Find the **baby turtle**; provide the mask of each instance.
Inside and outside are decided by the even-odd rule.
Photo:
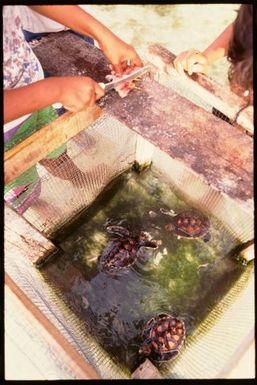
[[[116,225],[111,226],[107,226],[107,232],[115,236],[115,239],[109,242],[101,255],[99,259],[101,269],[111,273],[126,270],[135,263],[139,256],[139,251],[142,247],[146,248],[150,248],[157,249],[157,242],[149,240],[147,234],[141,231],[139,234],[134,234],[124,227]]]
[[[138,352],[150,357],[155,361],[160,362],[167,361],[173,358],[177,355],[185,340],[186,331],[184,322],[180,319],[166,313],[162,313],[156,317],[149,320],[145,325],[142,333],[143,343],[140,348]]]
[[[204,215],[198,211],[194,209],[188,209],[176,214],[173,210],[168,210],[161,208],[160,211],[164,214],[173,217],[172,220],[164,227],[168,231],[173,231],[178,237],[189,238],[202,238],[206,243],[210,238],[210,232],[209,234],[210,223],[209,219]]]

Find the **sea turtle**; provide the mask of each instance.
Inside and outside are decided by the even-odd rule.
[[[189,238],[202,238],[206,242],[210,239],[210,235],[209,230],[210,226],[210,222],[207,216],[204,215],[195,209],[187,209],[180,212],[176,213],[172,210],[168,210],[161,208],[160,210],[163,214],[171,216],[172,218],[169,223],[165,227],[166,231],[174,232],[178,237]]]
[[[167,361],[173,358],[177,355],[185,340],[186,331],[184,321],[166,313],[162,313],[156,317],[149,320],[145,325],[141,336],[143,340],[143,342],[139,349],[139,353],[151,357],[153,361],[160,362]]]
[[[122,226],[115,225],[111,225],[106,228],[107,232],[115,236],[113,240],[109,242],[103,252],[99,258],[100,266],[102,270],[106,271],[111,273],[125,270],[135,263],[139,256],[139,251],[141,247],[148,248],[157,248],[157,242],[148,239],[148,235],[146,233],[142,232],[134,234],[126,228]]]

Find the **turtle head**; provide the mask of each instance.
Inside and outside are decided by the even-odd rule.
[[[172,210],[168,210],[163,208],[160,208],[160,212],[163,214],[174,218],[177,214]],[[169,223],[164,226],[166,230],[166,231],[170,232],[173,231],[175,227],[174,226],[172,219]]]
[[[157,242],[152,240],[153,241],[149,240],[140,240],[140,242],[139,246],[142,247],[156,249],[158,246]]]
[[[167,231],[170,232],[174,230],[174,224],[173,223],[169,223],[164,226]]]
[[[143,343],[139,349],[139,354],[143,354],[146,355],[146,356],[151,354],[151,342],[152,342],[151,338],[147,338]]]
[[[116,235],[120,237],[129,237],[131,235],[129,230],[122,226],[114,225],[109,225],[111,226],[107,226],[106,229],[109,234]]]
[[[158,246],[157,242],[153,240],[150,240],[150,235],[147,233],[142,231],[139,236],[139,247],[143,247],[156,249]]]

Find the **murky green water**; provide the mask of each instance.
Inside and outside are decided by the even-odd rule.
[[[50,284],[61,289],[63,298],[80,318],[82,323],[94,334],[97,340],[111,355],[114,359],[132,370],[140,361],[138,353],[142,328],[147,320],[162,312],[166,312],[184,319],[188,336],[194,333],[195,328],[228,290],[242,272],[243,267],[228,256],[230,250],[235,246],[236,242],[215,218],[210,218],[211,223],[210,230],[211,238],[207,243],[200,239],[177,239],[175,234],[167,232],[164,227],[169,221],[169,217],[161,214],[154,217],[148,213],[152,211],[157,213],[161,207],[170,208],[176,211],[184,208],[193,207],[181,199],[150,169],[139,175],[133,172],[123,174],[112,185],[79,220],[74,227],[59,236],[59,242],[65,253],[46,265],[41,271]],[[160,243],[158,249],[150,252],[146,259],[137,261],[126,273],[114,276],[99,271],[98,258],[110,239],[105,228],[106,223],[117,223],[121,221],[126,225],[135,230],[148,232],[152,238]]]

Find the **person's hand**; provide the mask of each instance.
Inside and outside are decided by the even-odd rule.
[[[57,94],[58,102],[62,103],[66,109],[73,112],[77,112],[87,108],[87,107],[92,106],[95,102],[97,100],[103,96],[105,92],[94,80],[89,77],[84,77],[81,76],[77,77],[68,77],[52,78],[53,82],[53,87],[57,87]]]
[[[194,49],[190,49],[179,54],[176,58],[173,63],[175,69],[182,75],[184,75],[184,71],[187,71],[189,75],[200,72],[206,74],[208,70],[208,64],[209,66],[208,60],[206,55],[199,51]]]
[[[137,66],[141,67],[143,64],[136,51],[133,47],[125,43],[104,25],[77,5],[57,5],[49,7],[49,6],[35,6],[29,6],[35,11],[75,31],[86,36],[90,36],[97,41],[100,47],[113,67],[112,69],[117,73],[122,73],[127,66]],[[127,61],[130,61],[128,65]]]
[[[111,63],[111,69],[117,73],[123,73],[127,66],[135,67],[141,67],[143,64],[139,56],[134,48],[130,45],[124,42],[115,36],[113,36],[105,40],[103,44],[99,44],[104,53],[107,58]]]

